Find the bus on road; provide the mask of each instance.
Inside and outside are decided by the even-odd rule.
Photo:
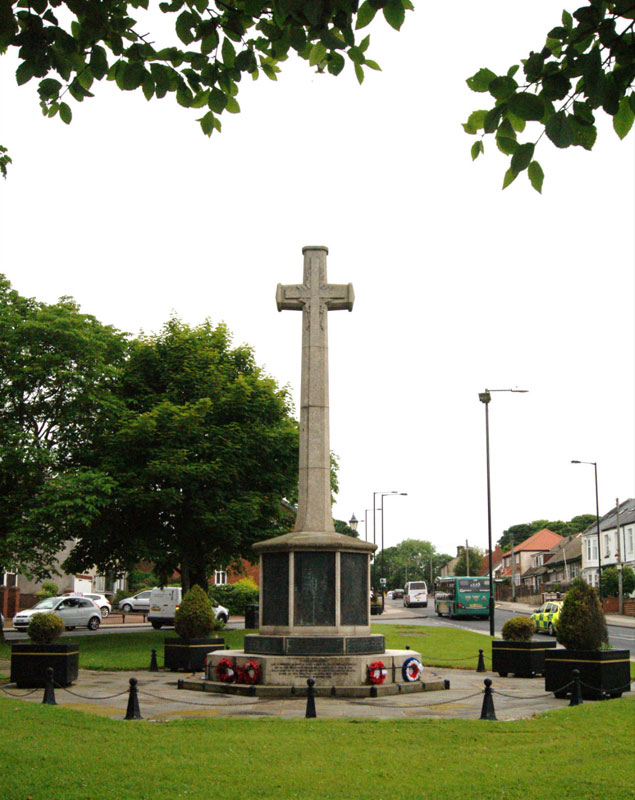
[[[438,616],[446,615],[451,618],[463,616],[488,619],[489,615],[489,604],[490,600],[489,581],[488,577],[449,576],[438,578],[435,583],[435,610]]]

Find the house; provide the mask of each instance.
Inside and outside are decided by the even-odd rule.
[[[600,565],[602,569],[621,563],[635,569],[635,499],[631,498],[623,502],[600,518],[599,530],[600,556],[598,560],[598,531],[597,522],[590,525],[582,534],[582,577],[592,586],[598,586],[598,569]],[[618,515],[619,517],[619,540],[618,537]]]
[[[536,595],[546,591],[565,591],[570,582],[581,574],[582,548],[582,538],[580,533],[560,540],[548,553],[541,552],[533,554],[531,558],[531,567],[521,575],[521,584],[529,592]]]
[[[535,566],[542,565],[545,555],[563,539],[560,535],[547,529],[542,529],[503,554],[502,561],[502,566],[496,576],[503,578],[508,577],[513,578],[515,586],[521,586],[521,576]],[[538,557],[544,557],[541,561]]]

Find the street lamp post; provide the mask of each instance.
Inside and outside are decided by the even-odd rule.
[[[585,464],[594,466],[595,490],[596,512],[597,538],[598,556],[598,594],[601,604],[602,602],[601,573],[601,549],[600,526],[598,491],[597,462],[589,462],[577,460],[572,460],[571,464]]]
[[[354,511],[348,524],[350,528],[355,532],[357,531],[358,526],[359,522],[355,516]]]
[[[488,537],[488,569],[490,589],[489,612],[490,633],[491,637],[495,635],[495,630],[494,611],[495,607],[493,574],[492,551],[492,536],[491,503],[490,464],[489,427],[489,404],[491,400],[491,392],[508,392],[525,393],[529,390],[511,389],[499,389],[491,390],[485,389],[484,393],[479,393],[479,399],[485,406],[486,448],[487,497]]]
[[[385,603],[384,587],[385,583],[384,560],[384,525],[383,502],[384,496],[396,495],[407,496],[407,493],[392,491],[394,492],[381,493],[381,549],[382,553],[381,568],[381,577],[380,582],[382,589],[382,612],[383,614]]]

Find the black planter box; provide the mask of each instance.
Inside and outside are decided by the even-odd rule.
[[[630,691],[630,652],[626,650],[577,651],[564,649],[552,650],[545,655],[545,691],[554,692],[556,697],[565,697],[571,694],[572,687],[562,688],[573,679],[572,671],[577,668],[580,672],[581,690],[583,699],[603,699],[607,697],[619,697],[624,691]]]
[[[517,677],[531,678],[544,673],[545,650],[556,649],[556,642],[550,642],[530,641],[526,642],[512,641],[492,641],[492,672],[498,672],[501,677],[505,677],[512,672]]]
[[[224,638],[202,638],[184,639],[172,637],[164,639],[164,667],[173,671],[181,670],[194,671],[203,670],[205,665],[205,657],[207,653],[224,648]]]
[[[22,688],[45,687],[46,668],[52,667],[55,684],[61,686],[68,686],[78,678],[79,648],[78,643],[54,643],[45,645],[28,643],[13,643],[11,651],[11,665],[10,680]]]

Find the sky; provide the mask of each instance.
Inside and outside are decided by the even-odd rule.
[[[385,547],[411,537],[431,541],[439,552],[455,554],[457,546],[488,547],[484,406],[477,395],[486,389],[526,388],[527,394],[495,393],[490,404],[492,542],[510,525],[595,512],[594,469],[570,460],[597,462],[600,515],[635,493],[634,134],[621,142],[602,113],[595,150],[557,150],[544,136],[535,153],[546,174],[542,196],[522,176],[501,192],[507,159],[486,141],[486,156],[471,162],[471,138],[460,127],[471,111],[486,106],[464,81],[484,65],[499,73],[542,46],[547,32],[560,22],[562,2],[454,1],[451,19],[444,4],[416,2],[399,34],[376,17],[367,54],[382,65],[359,86],[349,65],[339,77],[315,74],[304,61],[289,60],[276,82],[243,80],[239,92],[240,115],[223,115],[223,133],[206,139],[191,113],[168,98],[147,103],[140,92],[122,93],[110,83],[95,84],[96,98],[74,105],[72,125],[40,115],[35,82],[17,88],[12,54],[2,57],[0,139],[14,158],[7,181],[0,181],[0,269],[20,293],[49,303],[66,294],[74,297],[84,311],[131,334],[157,332],[173,313],[193,326],[207,319],[228,324],[236,342],[254,346],[257,362],[291,392],[299,414],[301,315],[275,310],[276,283],[301,283],[303,245],[327,245],[329,282],[354,284],[356,299],[353,313],[329,313],[331,449],[338,455],[340,491],[333,509],[336,519],[360,518],[359,534],[381,544],[381,492],[408,493],[383,497]]]

